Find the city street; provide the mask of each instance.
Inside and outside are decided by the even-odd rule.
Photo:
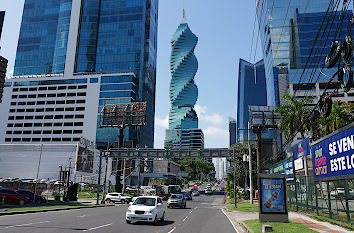
[[[125,219],[125,212],[129,205],[117,205],[113,207],[108,207],[87,209],[69,210],[43,213],[5,216],[0,217],[0,232],[5,233],[20,233],[24,232],[28,233],[67,232],[119,232],[123,233],[127,232],[158,233],[185,233],[183,232],[196,233],[200,232],[207,233],[212,233],[219,232],[228,233],[235,232],[233,227],[221,210],[223,206],[223,196],[219,195],[207,196],[202,195],[198,197],[194,197],[192,201],[187,201],[187,209],[170,209],[166,208],[166,212],[165,222],[160,222],[157,226],[147,223],[126,224]],[[166,207],[166,202],[163,203]]]

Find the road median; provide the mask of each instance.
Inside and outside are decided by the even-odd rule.
[[[25,214],[29,213],[48,212],[52,211],[69,210],[73,209],[92,208],[102,207],[115,206],[110,204],[98,205],[90,205],[80,204],[78,205],[65,205],[59,206],[61,205],[49,206],[30,207],[16,208],[8,208],[0,209],[0,216],[8,215]]]

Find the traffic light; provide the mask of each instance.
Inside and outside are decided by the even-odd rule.
[[[0,57],[0,103],[2,102],[2,98],[4,85],[5,81],[6,72],[8,60],[1,56]]]

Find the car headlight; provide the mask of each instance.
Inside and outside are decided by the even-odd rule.
[[[127,213],[131,213],[132,211],[129,207],[127,210]]]
[[[154,209],[152,210],[149,211],[150,214],[154,213],[155,210]]]

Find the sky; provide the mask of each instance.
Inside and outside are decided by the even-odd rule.
[[[236,83],[238,75],[238,64],[240,58],[256,62],[261,59],[261,49],[258,42],[256,53],[250,54],[251,49],[255,15],[255,0],[185,0],[186,19],[191,30],[199,39],[195,52],[199,65],[198,71],[195,77],[195,82],[198,87],[199,96],[195,107],[199,120],[199,126],[204,132],[205,148],[222,148],[229,147],[228,117],[236,118]],[[181,22],[183,5],[183,0],[159,0],[157,60],[156,99],[155,124],[155,148],[163,148],[166,128],[168,128],[168,115],[170,109],[169,88],[171,77],[169,66],[171,49],[170,40],[173,34]],[[9,60],[8,73],[12,74],[16,54],[18,38],[23,8],[24,0],[0,0],[0,11],[6,10],[4,26],[0,44],[1,48],[0,54]],[[256,38],[253,43],[253,51],[256,47]],[[257,37],[257,23],[254,38]]]

